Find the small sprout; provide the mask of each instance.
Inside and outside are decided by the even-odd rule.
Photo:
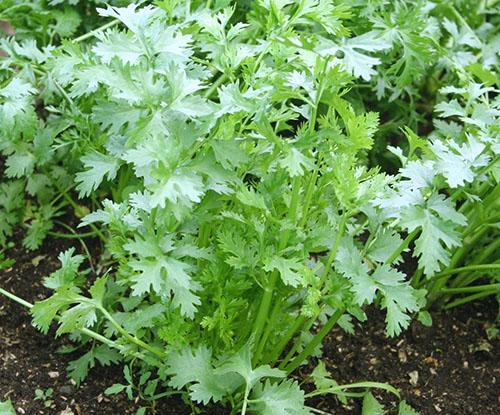
[[[54,401],[50,398],[52,398],[54,392],[52,388],[49,388],[45,390],[37,388],[35,391],[35,400],[38,400],[43,401],[44,406],[47,408],[52,408],[54,404]]]

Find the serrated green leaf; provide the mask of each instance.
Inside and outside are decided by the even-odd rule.
[[[367,392],[364,396],[363,398],[362,415],[382,415],[386,412],[385,411],[383,407],[375,398],[371,392]]]
[[[16,412],[11,401],[9,400],[5,401],[1,401],[0,404],[0,414],[5,415],[16,415]]]
[[[76,176],[77,187],[76,188],[79,192],[80,196],[88,196],[97,189],[106,176],[109,180],[113,180],[115,178],[120,166],[120,161],[113,157],[95,152],[83,157],[82,158],[82,162],[88,170],[78,173]]]
[[[89,351],[76,360],[71,361],[68,365],[67,369],[70,377],[75,381],[77,385],[80,385],[81,383],[88,375],[89,370],[94,366],[95,362],[93,356],[92,351]]]
[[[409,404],[407,404],[405,400],[404,400],[400,402],[398,409],[398,415],[419,415],[419,412],[418,412],[412,408]]]
[[[172,375],[169,385],[179,390],[189,383],[193,383],[189,388],[191,398],[197,402],[206,404],[212,400],[218,402],[231,393],[241,384],[241,377],[237,375],[233,376],[223,375],[218,375],[212,365],[212,354],[210,350],[203,345],[193,351],[187,348],[175,353],[171,353],[167,358],[168,369],[166,371],[167,375]]]
[[[118,384],[114,384],[106,389],[105,388],[104,394],[107,395],[114,395],[119,393],[123,391],[127,386],[127,385]]]
[[[275,269],[279,272],[282,280],[285,284],[290,286],[297,287],[301,283],[303,279],[301,275],[298,271],[304,266],[295,259],[291,258],[291,259],[284,258],[277,256],[275,256],[265,261],[264,266],[264,270],[269,272]]]
[[[252,398],[251,408],[259,414],[266,415],[302,415],[311,414],[304,403],[304,393],[299,387],[297,382],[290,379],[279,383],[270,383],[268,380],[264,385],[257,388]]]

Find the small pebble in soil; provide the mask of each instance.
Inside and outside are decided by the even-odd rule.
[[[431,356],[429,356],[424,359],[424,361],[425,363],[434,367],[435,368],[437,368],[439,365],[439,361],[435,358]]]
[[[71,394],[75,391],[74,390],[73,386],[69,385],[65,385],[60,388],[60,393],[63,395],[73,395]]]
[[[416,387],[418,383],[419,375],[418,371],[415,370],[408,373],[410,379],[409,381],[412,386]]]

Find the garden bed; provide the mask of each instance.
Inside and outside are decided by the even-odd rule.
[[[324,360],[334,379],[343,384],[364,380],[387,382],[398,388],[406,400],[424,415],[441,414],[453,415],[472,414],[494,414],[499,404],[500,351],[498,337],[495,341],[487,338],[486,330],[496,318],[497,306],[492,298],[433,315],[434,325],[428,328],[415,321],[403,335],[388,340],[384,333],[383,313],[368,309],[370,324],[356,326],[356,336],[349,336],[336,327],[327,338],[323,348]],[[134,414],[137,406],[123,395],[105,396],[102,391],[114,383],[123,381],[122,370],[117,366],[94,368],[78,389],[66,374],[66,364],[79,356],[78,351],[68,355],[59,354],[58,349],[69,342],[66,337],[55,339],[53,331],[46,337],[31,326],[30,317],[26,309],[2,296],[0,304],[0,400],[11,399],[19,414],[100,414]],[[0,272],[0,286],[31,302],[44,298],[50,293],[42,284],[42,278],[58,268],[57,254],[71,246],[80,247],[76,241],[48,239],[41,249],[35,252],[28,252],[17,244],[7,255],[17,261],[11,268]],[[308,402],[311,406],[337,415],[361,413],[360,400],[351,400],[347,406],[341,405],[336,398],[327,397]],[[161,414],[189,414],[192,410],[179,399],[160,399],[156,407]],[[53,388],[53,406],[46,408],[43,402],[35,399],[35,390]],[[377,395],[390,406],[392,400],[388,394]],[[204,409],[201,413],[224,414],[224,409],[214,408],[211,413]]]
[[[500,286],[500,86],[499,77],[500,2],[280,0],[242,1],[222,0],[111,0],[104,9],[100,0],[42,1],[4,0],[0,8],[0,415],[38,414],[77,415],[95,414],[366,415],[491,414],[499,405],[497,382],[499,360],[498,337]]]

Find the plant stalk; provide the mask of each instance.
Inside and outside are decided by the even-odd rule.
[[[409,245],[415,238],[420,231],[419,228],[415,229],[409,234],[407,236],[402,242],[400,245],[393,253],[385,262],[385,265],[389,265],[393,263],[398,257]]]
[[[341,221],[337,235],[333,245],[330,251],[325,267],[321,276],[319,286],[322,288],[327,278],[336,255],[341,240],[344,234],[346,226],[347,216],[345,212],[343,212]]]
[[[254,338],[257,349],[264,347],[259,345],[267,319],[272,300],[274,289],[278,280],[279,272],[275,269],[271,274],[268,285],[265,289],[254,326]],[[296,217],[299,197],[301,184],[300,175],[294,178],[292,185],[292,194],[290,204],[290,217],[292,222],[294,223]],[[288,230],[283,232],[278,244],[278,252],[285,248],[288,241],[290,231]]]
[[[87,328],[79,328],[78,330],[82,333],[103,343],[108,345],[108,346],[116,349],[121,350],[121,347],[111,340]],[[31,309],[33,306],[33,304],[0,287],[0,294],[1,294],[14,301],[26,308]],[[56,319],[59,320],[59,316],[56,316]]]
[[[323,272],[320,278],[319,286],[322,288],[328,276],[341,240],[345,231],[346,226],[347,216],[344,211],[339,228],[338,233],[329,255]],[[300,316],[293,325],[279,344],[271,354],[273,362],[277,360],[285,347],[295,334],[304,324],[307,320],[305,316]],[[293,356],[298,346],[297,342],[289,352],[283,361],[281,365],[285,365],[288,360]],[[318,316],[314,316],[316,317],[309,319],[309,323],[306,330],[308,331]]]
[[[322,341],[326,335],[327,335],[337,322],[340,317],[344,314],[344,309],[338,309],[328,320],[327,322],[313,338],[305,347],[300,354],[296,356],[293,361],[288,364],[285,369],[286,373],[291,373],[299,367],[307,357],[309,357],[314,350]]]
[[[155,355],[161,359],[163,359],[166,357],[165,353],[161,350],[148,344],[127,332],[110,314],[104,307],[99,307],[99,309],[103,314],[108,321],[116,328],[119,333],[123,335],[126,339],[140,347],[150,352]]]
[[[448,270],[443,271],[437,274],[435,274],[433,278],[440,279],[448,276],[454,274],[466,271],[480,271],[489,270],[500,269],[500,264],[494,263],[492,264],[479,264],[461,267],[455,268]]]
[[[296,318],[293,324],[289,329],[285,335],[270,354],[271,358],[271,363],[275,363],[280,356],[283,350],[287,345],[289,341],[290,341],[298,330],[303,326],[307,319],[306,317],[301,315]]]
[[[399,398],[400,398],[400,394],[398,390],[389,384],[377,382],[365,381],[363,382],[358,382],[350,384],[341,385],[337,385],[326,389],[322,389],[306,394],[306,398],[310,398],[312,397],[329,393],[334,393],[339,392],[346,389],[361,388],[382,389],[393,394]]]
[[[445,293],[467,293],[472,292],[470,293],[496,290],[500,290],[500,283],[493,283],[495,284],[490,284],[471,286],[466,287],[448,288],[443,288],[441,291]]]
[[[499,293],[498,292],[497,288],[496,290],[488,291],[484,291],[465,297],[456,300],[444,306],[444,309],[447,310],[464,304],[478,299]]]
[[[78,43],[95,36],[99,33],[120,23],[120,21],[116,19],[95,29],[89,32],[74,39],[73,38],[73,42]]]

